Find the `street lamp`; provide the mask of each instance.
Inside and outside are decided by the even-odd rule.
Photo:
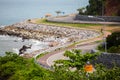
[[[106,37],[103,31],[104,29],[105,31],[105,25],[101,28],[101,32],[103,33],[103,38],[105,50],[106,54],[107,52],[107,46]],[[105,23],[105,19],[93,16],[87,16],[90,18],[98,19],[104,21]]]

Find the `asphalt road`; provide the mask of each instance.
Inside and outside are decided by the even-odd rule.
[[[51,66],[54,65],[54,61],[61,59],[69,59],[63,55],[64,53],[64,51],[63,51],[61,52],[60,52],[56,54],[52,55],[49,57],[48,56],[47,63],[50,67]],[[75,46],[77,47],[74,49],[78,49],[82,50],[82,53],[89,52],[93,49],[97,49],[95,48],[101,43],[92,43],[90,44],[81,45]]]
[[[81,42],[75,46],[72,46],[68,47],[58,50],[54,51],[56,50],[50,52],[50,53],[45,55],[37,60],[37,63],[44,65],[43,67],[46,66],[44,67],[49,67],[54,64],[54,61],[60,59],[68,59],[63,56],[64,51],[72,49],[80,49],[84,51],[82,52],[90,51],[91,49],[95,49],[97,45],[98,45],[100,44],[95,42],[103,39],[103,36],[100,36],[100,37],[89,39],[82,42]],[[104,34],[104,36],[107,36],[111,34],[111,33],[106,31]]]

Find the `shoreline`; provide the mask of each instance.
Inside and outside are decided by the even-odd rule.
[[[55,47],[60,45],[64,45],[68,43],[72,43],[86,39],[88,39],[96,37],[100,35],[100,32],[95,31],[91,30],[88,29],[88,30],[81,29],[71,28],[64,27],[54,26],[49,25],[37,24],[30,23],[26,21],[22,22],[14,24],[0,28],[0,35],[4,35],[15,36],[20,37],[24,40],[25,39],[33,39],[44,42],[49,42],[49,47]]]
[[[0,49],[0,56],[4,56],[5,54],[5,52],[13,52],[17,54],[19,54],[19,50],[21,49],[23,45],[27,46],[32,45],[31,48],[27,49],[25,53],[28,54],[29,54],[37,50],[41,50],[49,47],[48,44],[50,43],[42,42],[34,39],[24,40],[23,42],[22,38],[13,36],[4,35],[0,35],[0,46],[1,44]]]

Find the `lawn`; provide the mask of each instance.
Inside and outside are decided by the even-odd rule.
[[[81,28],[93,29],[97,30],[101,30],[101,28],[103,28],[108,31],[111,31],[120,30],[120,26],[110,25],[94,24],[90,24],[80,23],[70,23],[56,22],[50,22],[45,19],[32,19],[29,21],[33,23],[40,24],[51,25],[55,26],[68,27]]]
[[[84,24],[74,23],[70,23],[56,22],[50,22],[45,19],[33,19],[35,20],[31,20],[31,22],[39,24],[43,24],[52,25],[59,26],[72,27],[79,27],[83,28],[84,27],[97,26],[102,26],[99,24]]]

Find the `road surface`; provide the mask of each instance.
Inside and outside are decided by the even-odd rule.
[[[64,51],[63,51],[61,52],[60,52],[56,54],[52,55],[49,57],[48,56],[47,62],[48,66],[50,66],[54,65],[54,61],[61,59],[69,59],[63,55],[64,53]],[[75,49],[79,49],[82,50],[82,53],[89,52],[93,49],[94,49],[101,43],[90,43],[92,44],[81,45],[76,47]]]

